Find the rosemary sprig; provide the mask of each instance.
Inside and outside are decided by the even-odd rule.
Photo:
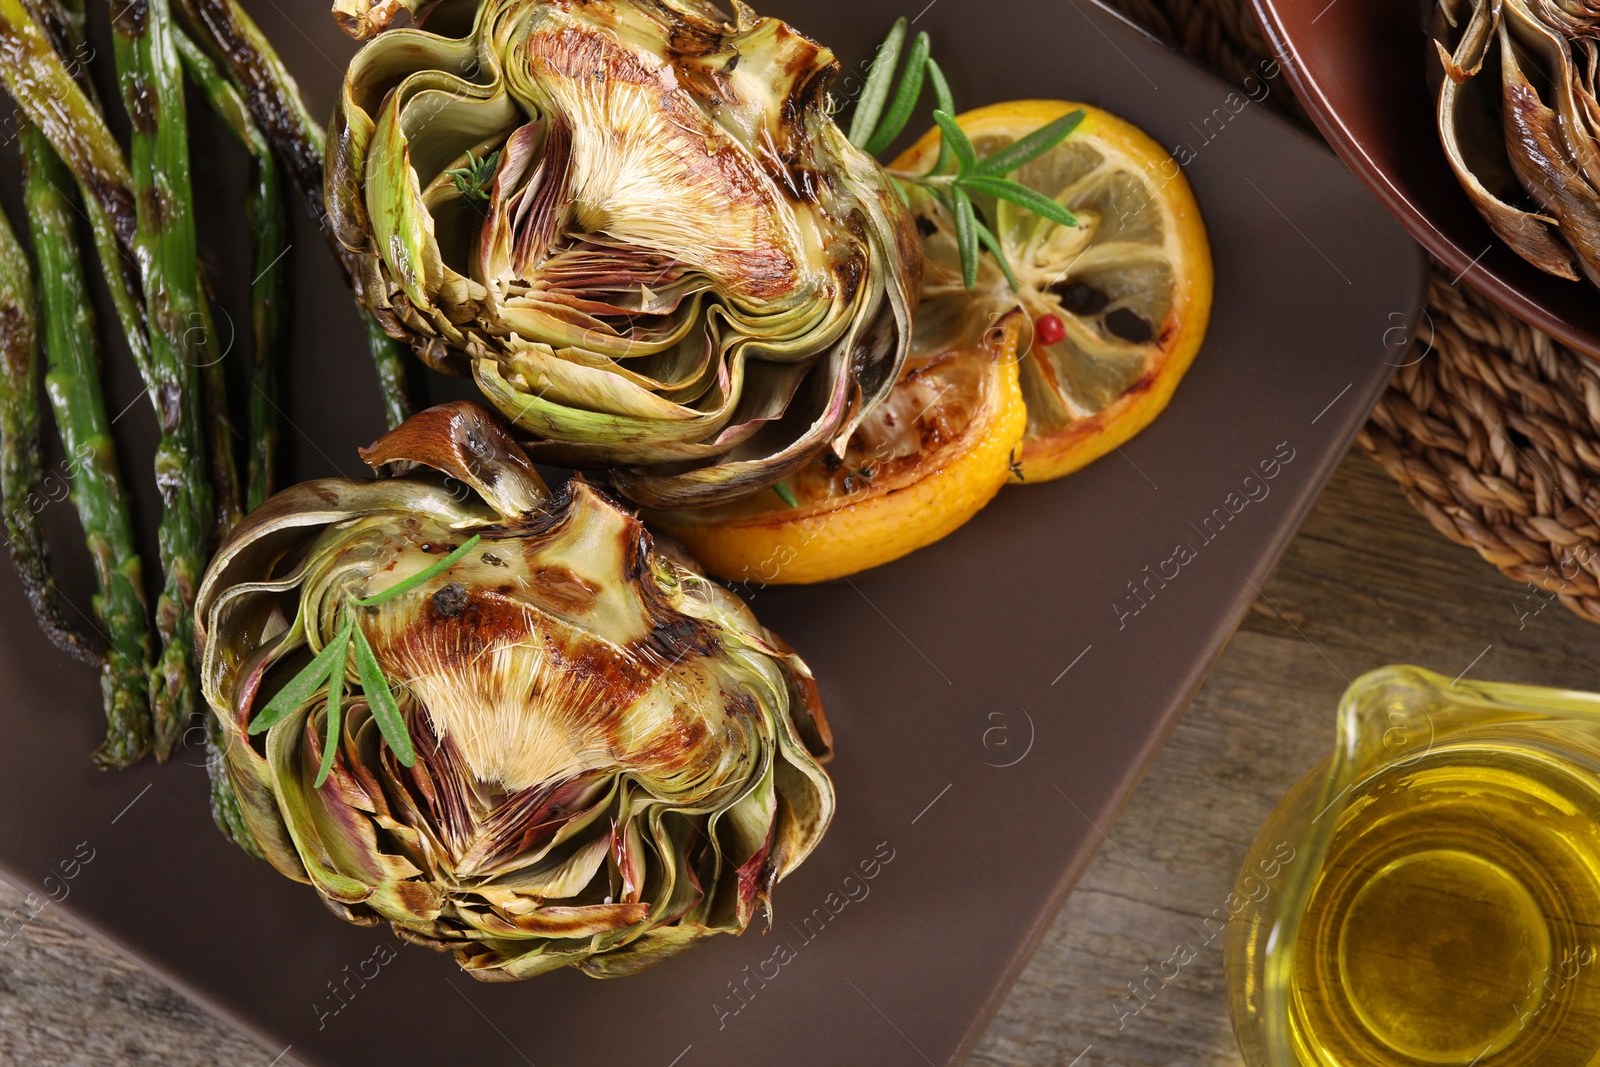
[[[863,147],[869,154],[877,155],[883,152],[905,127],[921,94],[930,48],[930,40],[927,32],[920,32],[913,41],[900,82],[888,109]]]
[[[280,689],[248,725],[247,732],[252,735],[262,733],[276,725],[310,700],[336,666],[342,666],[349,639],[348,627],[353,624],[353,618],[347,613],[335,638],[303,670]]]
[[[494,176],[494,170],[501,151],[497,149],[488,153],[480,159],[476,158],[469,149],[467,153],[467,167],[446,170],[445,174],[450,176],[459,193],[469,201],[487,202],[489,198],[489,188]]]
[[[936,61],[930,56],[926,61],[928,79],[934,90],[936,108],[948,114],[955,114],[953,98],[948,82]],[[945,172],[951,155],[950,143],[941,138],[940,151],[932,172],[938,174]]]
[[[926,83],[932,85],[936,106],[932,116],[941,133],[940,153],[932,168],[923,174],[890,173],[899,185],[921,187],[933,195],[955,219],[964,283],[969,290],[976,285],[980,250],[988,250],[1014,290],[1018,288],[1017,278],[998,241],[974,200],[975,194],[1014,204],[1062,226],[1076,227],[1076,216],[1057,201],[1006,176],[1060,144],[1083,121],[1081,108],[1061,117],[981,160],[970,140],[955,121],[953,97],[941,67],[930,57],[928,34],[920,32],[911,45],[891,103],[890,94],[907,30],[907,20],[899,18],[876,54],[851,121],[849,140],[873,156],[882,153],[905,128]]]
[[[421,571],[372,596],[365,598],[354,599],[350,602],[357,607],[374,607],[397,597],[427,582],[447,570],[473,549],[481,540],[481,535],[474,534],[445,557]]]
[[[381,668],[361,628],[357,626],[352,630],[355,655],[360,681],[371,711],[384,738],[388,741],[398,760],[404,766],[414,766],[415,752],[397,705]]]
[[[287,684],[261,710],[248,725],[248,733],[254,735],[270,729],[310,701],[325,684],[327,688],[323,753],[314,787],[321,787],[330,773],[340,733],[344,685],[352,650],[362,690],[381,734],[401,764],[409,768],[415,764],[415,750],[389,684],[364,633],[356,620],[354,608],[372,608],[413,590],[446,571],[479,544],[482,536],[475,534],[441,560],[369,598],[353,598],[345,604],[338,631],[320,653]]]
[[[906,18],[902,17],[896,20],[883,43],[878,48],[853,114],[848,137],[851,143],[863,148],[871,138],[888,97],[908,25]]]
[[[320,789],[331,771],[341,731],[343,694],[346,675],[342,662],[331,671],[328,680],[328,691],[325,704],[325,729],[323,751],[314,787]],[[347,638],[356,631],[353,612],[346,609],[341,629]]]

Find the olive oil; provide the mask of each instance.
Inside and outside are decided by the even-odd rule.
[[[1510,729],[1494,738],[1440,745],[1411,760],[1383,765],[1353,784],[1332,835],[1328,854],[1311,892],[1296,942],[1288,1023],[1297,1061],[1319,1067],[1412,1067],[1423,1064],[1481,1067],[1576,1067],[1600,1063],[1600,778],[1571,757],[1558,738]]]

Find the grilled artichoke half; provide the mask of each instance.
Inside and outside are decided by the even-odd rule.
[[[1595,83],[1600,69],[1600,18],[1591,4],[1558,0],[1437,0],[1431,26],[1437,60],[1429,64],[1437,94],[1437,117],[1441,142],[1459,182],[1495,233],[1523,258],[1548,273],[1568,279],[1583,277],[1600,286],[1600,106]]]
[[[380,322],[438,370],[471,371],[484,395],[525,436],[533,458],[574,466],[615,468],[613,485],[638,503],[667,508],[715,504],[770,486],[836,441],[841,449],[864,412],[886,395],[903,362],[920,281],[922,252],[908,213],[881,166],[850,143],[829,117],[825,86],[839,66],[828,49],[740,4],[730,24],[697,0],[446,0],[425,13],[427,28],[380,32],[351,62],[330,130],[327,199],[333,231],[360,261],[363,297]],[[343,20],[365,33],[399,7],[345,2]]]
[[[335,913],[361,925],[386,920],[406,940],[453,952],[461,966],[480,980],[514,980],[569,964],[599,977],[633,973],[716,933],[739,933],[768,902],[771,888],[815,848],[835,808],[832,785],[821,766],[831,742],[809,671],[734,596],[654,546],[638,520],[578,479],[552,497],[502,425],[480,405],[461,403],[423,411],[362,454],[375,467],[407,461],[450,475],[418,474],[363,483],[334,478],[305,483],[277,495],[248,516],[218,552],[199,591],[197,613],[205,695],[222,728],[224,766],[255,844],[282,875],[311,884]],[[315,787],[329,721],[329,685],[323,684],[261,737],[248,730],[270,698],[333,638],[348,612],[381,666],[414,749],[414,757],[388,743],[357,656],[336,676],[344,691],[330,771]],[[375,607],[352,606],[414,576],[474,534],[482,538],[447,571]]]

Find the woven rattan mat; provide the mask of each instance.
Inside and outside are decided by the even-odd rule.
[[[1424,320],[1408,351],[1396,356],[1397,371],[1357,440],[1360,447],[1398,482],[1408,500],[1447,538],[1472,548],[1510,578],[1552,594],[1579,616],[1600,623],[1600,368],[1511,315],[1434,264]],[[1174,46],[1198,57],[1238,85],[1270,53],[1249,5],[1241,0],[1107,0],[1112,5]],[[1289,109],[1304,117],[1288,94],[1275,94]]]

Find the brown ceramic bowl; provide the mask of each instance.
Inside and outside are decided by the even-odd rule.
[[[1422,245],[1442,261],[1456,280],[1466,280],[1512,313],[1592,358],[1600,359],[1600,295],[1588,282],[1558,279],[1528,264],[1497,239],[1473,207],[1450,168],[1437,137],[1434,101],[1424,74],[1432,47],[1423,30],[1423,6],[1412,0],[1251,0],[1274,52],[1300,100],[1330,145]]]

